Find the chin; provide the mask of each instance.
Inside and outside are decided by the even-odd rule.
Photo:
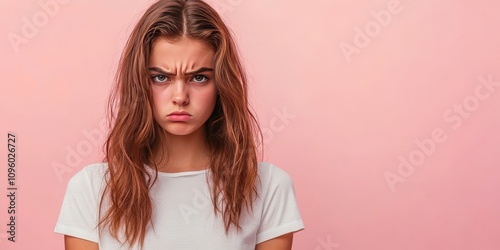
[[[188,128],[167,128],[169,129],[164,128],[164,130],[167,134],[177,136],[187,136],[195,133],[199,130]]]
[[[186,136],[192,134],[192,132],[190,131],[186,132],[170,131],[166,131],[168,135],[179,136]]]
[[[165,129],[164,127],[164,131],[169,135],[184,136],[192,134],[195,131],[183,129]]]

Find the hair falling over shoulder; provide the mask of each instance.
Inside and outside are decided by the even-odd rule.
[[[106,227],[116,239],[119,233],[125,238],[125,243],[143,245],[147,228],[152,216],[152,203],[148,192],[158,178],[158,167],[154,161],[154,149],[160,146],[165,137],[161,126],[154,121],[152,110],[152,99],[147,65],[153,43],[157,37],[164,36],[170,39],[176,39],[184,36],[206,42],[215,52],[214,80],[217,88],[217,100],[213,113],[205,124],[206,136],[211,152],[210,168],[212,201],[215,213],[222,215],[226,233],[232,228],[240,229],[239,219],[245,209],[251,209],[251,205],[256,196],[257,169],[259,146],[262,141],[262,134],[255,117],[249,108],[246,76],[229,30],[215,10],[201,0],[158,0],[146,11],[133,30],[126,44],[120,60],[114,86],[108,102],[108,121],[110,125],[110,132],[104,146],[105,156],[104,161],[108,163],[105,189],[101,200],[99,218],[99,228]],[[156,175],[151,175],[145,167],[152,166]],[[104,210],[104,200],[107,206]]]

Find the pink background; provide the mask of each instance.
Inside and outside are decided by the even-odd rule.
[[[265,132],[266,159],[285,170],[294,178],[296,193],[307,230],[295,234],[294,249],[327,250],[333,249],[348,250],[377,249],[391,250],[434,249],[500,249],[500,115],[500,34],[500,1],[423,1],[397,0],[346,1],[315,0],[301,1],[279,0],[213,0],[234,32],[249,75],[252,102]],[[6,191],[7,131],[16,132],[18,139],[17,209],[18,214],[16,244],[6,240],[6,226],[0,226],[0,249],[63,249],[63,237],[53,232],[67,182],[71,176],[85,165],[99,160],[100,155],[93,136],[103,132],[99,124],[104,116],[104,105],[125,40],[137,20],[152,1],[25,0],[0,2],[0,90],[1,142],[0,201],[0,225],[8,224]],[[23,38],[25,43],[13,45],[8,38],[14,34]],[[36,22],[34,30],[22,32],[26,22]],[[68,171],[58,175],[53,166],[65,166]],[[48,12],[42,4],[53,3]],[[351,54],[341,49],[350,48]]]

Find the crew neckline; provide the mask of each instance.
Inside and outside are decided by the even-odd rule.
[[[205,174],[210,170],[208,169],[204,169],[202,170],[187,171],[179,172],[164,172],[158,171],[158,175],[160,176],[167,177],[176,177],[191,176]]]
[[[209,169],[210,168],[205,168],[207,169],[197,170],[188,171],[176,172],[166,172],[158,171],[158,176],[167,177],[178,177],[191,176],[204,174],[208,173]],[[146,164],[144,165],[154,173],[154,169],[148,165]]]

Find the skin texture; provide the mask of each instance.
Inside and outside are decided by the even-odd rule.
[[[213,71],[206,71],[195,74],[185,74],[204,68],[214,70],[214,52],[203,42],[184,37],[175,41],[170,41],[163,37],[158,37],[153,44],[149,65],[151,80],[153,105],[153,113],[155,121],[163,127],[168,139],[164,143],[167,152],[162,152],[171,156],[168,161],[161,161],[157,158],[161,172],[176,172],[206,169],[210,159],[208,154],[209,150],[205,137],[204,124],[212,113],[216,102],[217,92],[213,76]],[[168,115],[174,111],[187,111],[191,116],[190,120],[181,122],[169,120]],[[161,156],[161,152],[156,152],[157,157]],[[168,72],[168,75],[159,71]]]
[[[159,170],[165,172],[178,172],[205,169],[209,161],[208,145],[205,139],[204,124],[212,113],[216,102],[217,92],[212,71],[206,71],[194,74],[185,74],[203,68],[214,69],[214,53],[207,45],[202,42],[184,37],[175,41],[170,41],[163,37],[159,37],[153,45],[149,64],[153,103],[153,115],[155,120],[164,130],[168,138],[164,145],[171,157],[167,160],[157,159],[161,166]],[[294,233],[289,233],[261,243],[256,246],[255,250],[291,250]],[[65,250],[99,250],[97,243],[70,236],[65,235]],[[192,116],[186,121],[171,121],[168,116],[173,111],[187,111]]]
[[[197,135],[198,130],[200,130],[213,111],[215,104],[217,91],[214,83],[212,79],[214,64],[214,52],[210,49],[202,42],[184,37],[178,41],[171,43],[164,37],[160,37],[154,42],[149,65],[151,76],[152,95],[154,102],[153,112],[155,120],[163,127],[169,136],[188,136],[193,133]],[[171,121],[167,120],[167,115],[174,111],[186,111],[192,115],[191,119],[185,122]],[[211,70],[195,74],[187,74],[185,73],[195,71],[201,68],[206,68]],[[159,69],[165,72],[168,72],[172,75],[166,75],[151,68]]]

